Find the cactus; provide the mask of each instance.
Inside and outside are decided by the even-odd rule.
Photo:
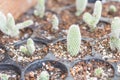
[[[22,22],[24,23],[19,23],[22,25],[18,27],[16,27],[20,24],[15,25],[15,21],[13,16],[11,16],[13,15],[9,13],[8,12],[7,17],[1,12],[0,13],[0,25],[1,23],[0,29],[3,33],[12,37],[18,37],[20,32],[19,33],[19,29],[21,29],[27,27],[32,24],[33,24],[33,21],[31,20],[29,20],[29,22],[26,26],[26,23]],[[27,20],[26,22],[28,22]]]
[[[73,25],[70,26],[67,37],[67,50],[70,54],[71,56],[75,56],[79,53],[80,49],[81,41],[81,35],[80,30],[78,25],[73,24]]]
[[[86,8],[88,1],[89,0],[76,0],[76,10],[77,10],[75,14],[77,16],[79,16]]]
[[[44,17],[45,9],[45,0],[38,0],[38,3],[35,10],[34,11],[34,15],[36,16],[40,16],[38,17],[42,18]]]
[[[49,80],[50,75],[49,74],[47,71],[42,71],[40,75],[37,80]]]
[[[20,51],[28,55],[32,55],[34,53],[35,49],[34,43],[32,39],[30,37],[27,41],[27,45],[25,46],[20,46]]]
[[[55,15],[53,15],[52,18],[52,31],[57,31],[59,29],[58,24],[59,26],[59,21],[57,16]]]
[[[83,19],[89,26],[91,30],[91,31],[95,31],[93,30],[97,27],[96,26],[98,23],[101,17],[102,8],[102,4],[101,1],[96,1],[93,14],[92,16],[90,13],[86,12],[85,14],[84,12]]]
[[[114,13],[117,12],[117,8],[113,5],[110,5],[109,10],[110,13]]]
[[[120,30],[119,26],[120,24],[120,18],[119,17],[115,17],[112,22],[111,26],[111,30],[110,43],[110,48],[113,50],[118,49],[116,50],[120,51],[120,38],[119,40]]]
[[[8,75],[6,74],[0,74],[0,80],[8,80]]]
[[[96,68],[94,71],[94,75],[97,76],[101,77],[99,76],[102,75],[103,71],[103,69],[101,68]]]

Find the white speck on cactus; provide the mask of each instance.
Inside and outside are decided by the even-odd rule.
[[[86,8],[88,1],[89,0],[76,0],[76,10],[77,10],[75,14],[77,16],[79,16]]]
[[[79,53],[80,49],[81,41],[81,35],[80,30],[78,25],[73,24],[73,25],[70,26],[67,37],[67,51],[72,55],[70,56],[75,56]]]
[[[93,14],[92,16],[91,14],[87,12],[88,13],[84,13],[83,18],[83,19],[89,26],[92,32],[96,27],[96,26],[98,23],[101,17],[102,8],[102,4],[101,1],[96,1]]]

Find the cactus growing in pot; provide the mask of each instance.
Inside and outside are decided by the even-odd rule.
[[[59,29],[58,25],[59,27],[59,20],[57,16],[55,15],[52,16],[52,20],[51,23],[52,21],[52,26],[51,30],[54,32],[58,31]]]
[[[45,0],[38,0],[38,3],[35,10],[34,11],[34,15],[36,16],[40,16],[38,17],[43,18],[45,13]]]
[[[31,20],[24,21],[23,23],[19,23],[15,25],[15,21],[14,18],[10,12],[9,14],[8,12],[7,17],[1,12],[0,13],[0,22],[1,26],[0,24],[0,29],[3,33],[12,37],[19,37],[19,32],[20,34],[19,30],[29,26],[30,25],[34,24],[33,23],[33,21]]]
[[[119,17],[115,17],[112,22],[111,27],[111,31],[110,42],[110,46],[112,50],[118,49],[116,50],[120,51],[120,37],[119,39],[120,33],[120,27],[119,29],[120,22],[120,18]]]
[[[78,25],[73,24],[73,25],[70,26],[67,37],[67,50],[70,54],[71,56],[75,56],[79,53],[80,49],[81,41],[81,35],[80,30]]]
[[[34,43],[32,39],[30,37],[27,41],[27,45],[25,46],[20,46],[20,51],[28,55],[32,55],[34,53],[35,49]]]
[[[93,13],[92,15],[89,13],[88,12],[84,13],[83,18],[83,19],[89,26],[91,31],[95,31],[93,30],[97,27],[96,26],[98,23],[101,17],[102,8],[102,4],[101,1],[96,1]]]
[[[49,80],[50,75],[49,74],[47,71],[42,71],[40,75],[37,80]]]
[[[89,0],[76,0],[76,10],[77,10],[75,14],[77,16],[79,16],[86,8],[88,1]]]

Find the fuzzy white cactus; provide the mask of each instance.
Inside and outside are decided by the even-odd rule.
[[[20,51],[26,54],[27,55],[32,55],[33,54],[35,50],[35,46],[33,41],[30,37],[27,41],[27,45],[25,46],[20,46]]]
[[[92,15],[89,13],[88,12],[84,13],[83,18],[83,19],[89,26],[92,32],[96,27],[96,26],[98,23],[101,17],[102,8],[102,4],[101,1],[96,1],[94,8],[93,14]]]
[[[0,74],[0,80],[8,80],[9,76],[6,74]]]
[[[57,16],[55,15],[53,15],[52,18],[52,26],[51,30],[56,32],[57,31],[59,30],[59,26],[58,28],[59,24],[59,20]]]
[[[86,8],[88,1],[89,0],[76,0],[76,10],[77,10],[75,14],[77,16],[79,16]]]
[[[47,71],[42,71],[40,75],[41,76],[38,76],[37,80],[49,80],[50,75],[49,74]]]
[[[15,21],[13,16],[11,16],[13,15],[9,13],[8,12],[7,17],[1,12],[0,13],[0,22],[1,26],[0,24],[0,29],[3,33],[12,37],[18,37],[20,32],[19,33],[19,29],[24,29],[22,28],[28,27],[28,26],[33,24],[33,21],[31,20],[29,20],[29,23],[23,23],[25,22],[21,23],[20,22],[21,26],[18,27],[16,26],[20,24],[15,25]],[[27,22],[27,21],[26,20],[26,22]],[[27,24],[27,25],[26,26],[26,24]]]
[[[36,16],[40,16],[38,17],[43,18],[45,13],[45,0],[38,0],[38,3],[35,10],[34,11],[34,15]]]
[[[97,67],[94,71],[94,75],[100,77],[104,71],[103,70],[103,69],[98,67],[98,69]]]
[[[67,36],[67,50],[70,54],[71,56],[75,56],[79,53],[80,49],[81,41],[81,35],[80,30],[78,25],[73,24],[73,25],[70,26]]]
[[[117,8],[113,5],[110,5],[109,10],[110,13],[114,13],[117,12]]]
[[[120,53],[120,37],[119,39],[120,33],[120,26],[119,28],[120,22],[120,18],[119,17],[115,17],[112,22],[111,27],[111,31],[110,44],[111,49],[113,50],[117,49]]]

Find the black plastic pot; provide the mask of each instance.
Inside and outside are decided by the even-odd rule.
[[[89,57],[89,60],[88,58],[86,59],[81,60],[77,60],[72,63],[72,67],[74,67],[77,63],[82,62],[88,63],[93,60],[97,62],[100,62],[105,63],[111,65],[111,66],[114,71],[114,78],[113,76],[112,80],[119,80],[117,78],[119,77],[116,77],[116,73],[115,68],[116,68],[114,64],[112,63],[110,63],[104,60],[97,58],[93,57]]]
[[[35,61],[27,66],[24,70],[22,76],[21,80],[25,80],[24,75],[25,77],[25,74],[31,71],[33,71],[37,69],[42,68],[43,64],[41,63],[47,63],[47,62],[51,63],[51,66],[52,64],[55,68],[59,68],[60,69],[62,73],[68,73],[68,70],[66,66],[62,63],[58,61],[47,59],[42,59],[44,60],[39,60]]]
[[[21,77],[21,75],[22,71],[20,67],[14,64],[2,63],[0,65],[0,71],[6,71],[7,73],[7,70],[11,70],[15,72],[15,73]]]
[[[88,0],[89,3],[94,3],[98,0]],[[104,0],[99,0],[102,1]]]

